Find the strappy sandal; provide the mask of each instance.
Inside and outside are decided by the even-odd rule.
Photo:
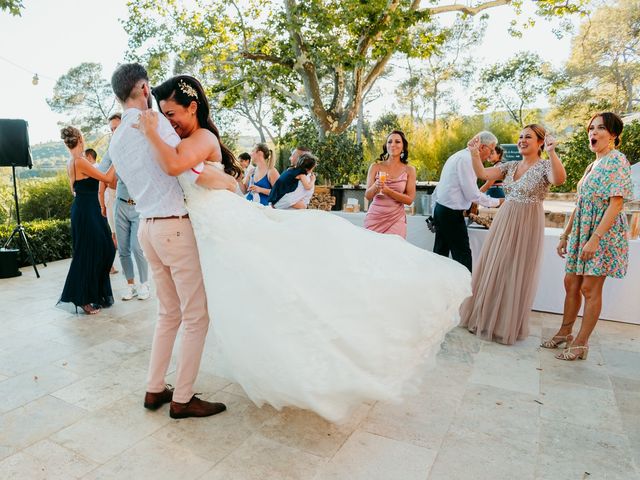
[[[551,349],[555,349],[564,344],[564,345],[569,346],[574,337],[570,334],[564,336],[558,335],[553,336],[551,339],[542,342],[540,345],[542,348]]]
[[[93,307],[93,305],[91,304],[87,304],[80,307],[86,314],[90,315],[94,315],[100,312],[100,309],[98,308]]]
[[[566,348],[561,352],[554,357],[561,360],[571,361],[578,360],[576,359],[586,360],[588,355],[589,347],[585,345],[586,346],[570,346]],[[579,350],[579,353],[575,352],[575,350]]]

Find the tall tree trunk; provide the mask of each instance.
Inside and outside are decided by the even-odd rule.
[[[432,121],[433,125],[435,125],[437,120],[437,99],[438,89],[437,82],[435,82],[434,85],[432,103],[432,108],[433,112]]]
[[[357,127],[357,139],[356,137],[357,144],[361,145],[362,143],[363,136],[364,130],[364,102],[361,102],[359,108],[358,112]]]

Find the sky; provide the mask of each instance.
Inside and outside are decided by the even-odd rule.
[[[127,36],[119,20],[127,16],[126,0],[28,0],[20,18],[0,12],[0,118],[21,118],[28,121],[31,144],[59,139],[59,127],[57,123],[65,118],[51,111],[45,99],[51,97],[56,79],[72,68],[84,62],[102,63],[107,80],[119,62],[123,61],[127,48]],[[488,10],[490,17],[487,33],[482,44],[475,49],[474,54],[483,65],[506,59],[519,51],[528,50],[535,52],[558,68],[570,54],[570,36],[558,40],[552,32],[550,24],[540,20],[533,29],[526,31],[522,39],[515,39],[508,34],[507,28],[514,15],[509,6]],[[392,95],[387,95],[366,107],[369,117],[375,118],[386,111],[392,111],[396,106],[388,103]],[[386,91],[392,93],[395,87],[394,77],[379,84]],[[472,113],[470,103],[462,96],[458,99],[464,113]],[[241,134],[255,135],[249,126],[241,123]],[[31,81],[35,72],[40,77],[39,85],[34,86]],[[440,4],[451,3],[443,0]]]

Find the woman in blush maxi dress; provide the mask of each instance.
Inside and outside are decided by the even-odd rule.
[[[472,296],[464,301],[460,309],[461,325],[483,339],[509,345],[526,338],[529,334],[528,321],[537,287],[539,270],[543,253],[545,219],[543,201],[554,176],[560,184],[565,181],[564,169],[555,151],[555,142],[550,136],[546,139],[551,160],[541,160],[539,156],[545,137],[545,130],[539,124],[524,127],[518,146],[530,150],[535,146],[530,158],[523,152],[525,160],[506,162],[491,170],[501,173],[506,200],[500,208],[493,221],[472,277]],[[526,167],[525,159],[530,166],[516,179],[516,174]]]

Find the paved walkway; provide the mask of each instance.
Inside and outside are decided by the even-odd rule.
[[[254,407],[239,387],[213,375],[207,352],[196,388],[208,397],[228,403],[229,411],[207,419],[170,420],[167,406],[154,413],[141,407],[156,304],[155,300],[122,302],[96,316],[70,315],[53,307],[67,272],[68,261],[60,261],[41,269],[42,279],[36,280],[32,269],[23,269],[24,276],[0,281],[0,479],[164,479],[269,480],[318,479],[370,480],[557,479],[638,479],[640,457],[640,327],[604,321],[598,325],[588,361],[570,363],[555,360],[552,352],[537,348],[541,334],[550,335],[560,318],[533,312],[531,338],[512,347],[483,342],[459,328],[449,334],[434,369],[426,373],[422,391],[401,405],[364,404],[347,425],[334,426],[306,411]],[[114,280],[116,294],[123,289],[124,283],[119,275]]]

